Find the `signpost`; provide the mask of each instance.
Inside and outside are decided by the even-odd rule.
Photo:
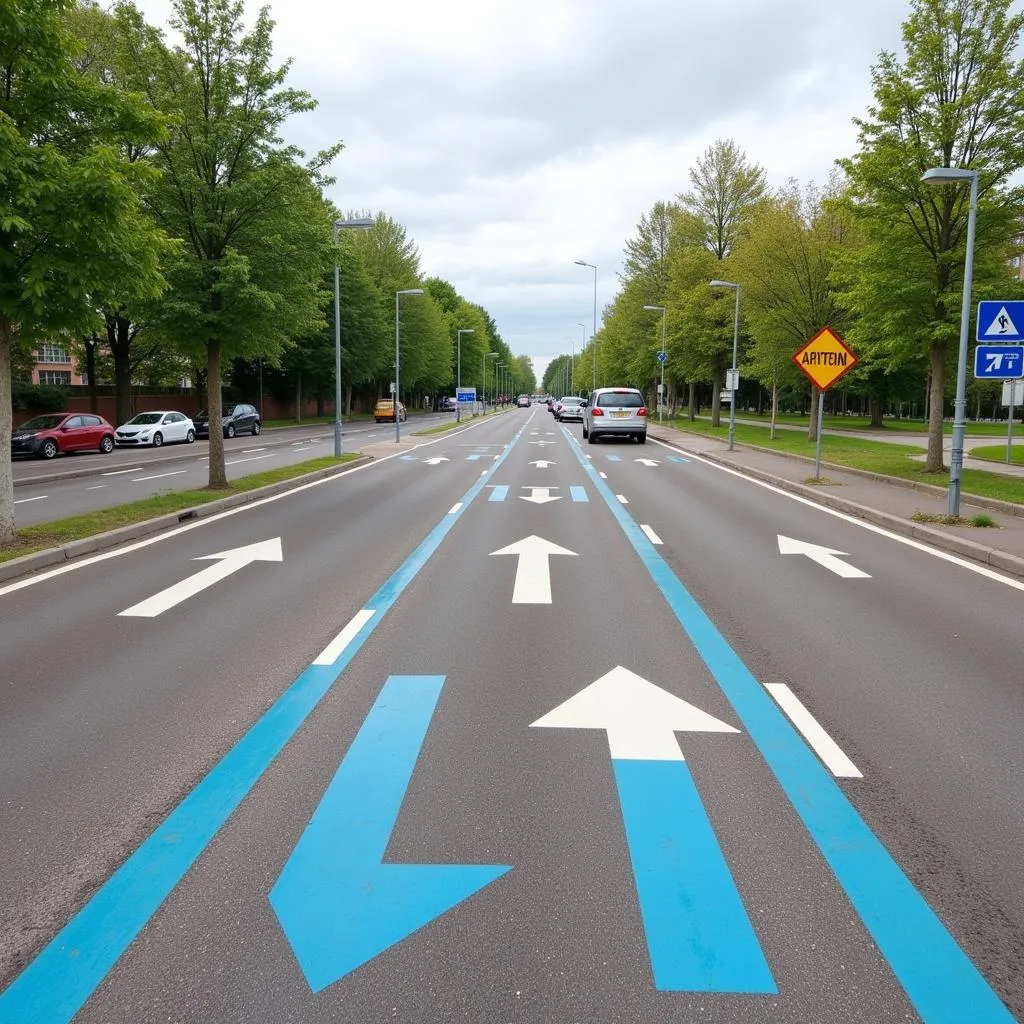
[[[458,418],[461,422],[462,411],[464,407],[475,407],[476,397],[476,391],[475,387],[457,387],[456,392],[456,398]]]
[[[816,468],[815,479],[820,479],[823,406],[824,392],[855,366],[858,360],[839,335],[826,325],[792,356],[793,360],[799,368],[818,389],[818,424],[816,444]]]
[[[1012,440],[1014,409],[1019,400],[1019,389],[1016,382],[1024,379],[1024,344],[1007,344],[1014,342],[1024,342],[1024,300],[984,300],[979,302],[976,336],[979,343],[975,350],[974,374],[976,379],[995,379],[1004,381],[1002,404],[1008,406],[1008,422],[1006,464],[1012,464]]]

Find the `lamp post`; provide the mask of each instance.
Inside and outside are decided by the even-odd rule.
[[[729,429],[729,450],[734,451],[736,393],[737,377],[738,334],[739,320],[739,307],[740,285],[736,283],[717,280],[710,281],[710,286],[716,288],[731,288],[735,290],[734,330],[732,357],[732,366],[730,376],[731,391]]]
[[[975,238],[976,214],[979,172],[973,169],[936,167],[925,171],[920,180],[930,184],[959,184],[970,181],[970,191],[958,358],[948,497],[948,515],[959,518],[965,428],[966,424],[966,370]]]
[[[499,393],[499,375],[502,362],[499,360],[494,363],[494,386],[492,403],[497,406]]]
[[[352,219],[338,219],[333,222],[333,239],[335,247],[334,282],[335,358],[335,409],[334,432],[334,457],[339,458],[342,452],[341,385],[341,346],[340,323],[340,277],[337,250],[340,229],[370,229],[374,223],[373,218],[354,218]]]
[[[396,443],[400,443],[400,419],[398,406],[399,404],[400,384],[400,297],[404,295],[423,295],[423,289],[419,288],[397,290],[395,294],[395,379],[394,383],[395,389],[393,397],[393,410],[396,430],[395,435]]]
[[[593,326],[594,357],[593,364],[593,378],[592,387],[596,390],[596,374],[597,352],[596,330],[597,314],[597,266],[582,260],[573,261],[576,265],[593,268],[594,273]]]
[[[665,307],[653,305],[644,305],[643,309],[646,311],[657,311],[661,313],[661,333],[662,337],[660,355],[659,361],[661,365],[661,392],[659,396],[659,424],[663,423],[663,410],[665,398],[665,357],[666,353],[665,346],[666,319],[667,311]]]
[[[457,391],[456,400],[457,422],[461,422],[461,411],[458,392],[461,387],[461,334],[474,333],[474,329],[457,329]]]
[[[575,395],[574,374],[575,350],[575,343],[573,339],[571,343],[571,354],[569,374],[570,388],[570,393]]]
[[[499,353],[491,351],[484,354],[482,358],[482,414],[486,416],[486,384],[487,380],[486,361],[489,358],[495,358],[499,357]]]

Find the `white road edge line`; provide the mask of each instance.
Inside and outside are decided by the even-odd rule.
[[[334,664],[351,641],[375,613],[374,609],[365,608],[357,612],[341,631],[313,661],[314,665],[330,665]]]
[[[137,478],[133,478],[131,482],[144,482],[171,476],[184,474],[188,470],[181,470],[179,471],[174,471]]]
[[[45,499],[49,495],[42,495],[28,498],[20,499],[16,499],[14,502],[15,505],[28,502]]]
[[[768,683],[766,688],[821,760],[836,778],[863,778],[862,774],[849,758],[821,726],[787,685],[782,683]]]
[[[703,458],[700,454],[675,447],[652,437],[650,441],[674,452],[682,452],[689,458],[712,468],[734,476],[772,492],[919,551],[969,570],[977,574],[1024,592],[1024,581],[1020,581],[988,568],[848,514],[821,504],[803,496],[775,486],[767,482]]]
[[[650,526],[641,524],[640,528],[654,545],[662,545],[663,543],[661,539],[653,530]]]

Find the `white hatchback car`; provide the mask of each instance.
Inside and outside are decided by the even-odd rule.
[[[647,410],[643,394],[638,389],[626,387],[620,388],[604,387],[592,391],[583,410],[583,438],[594,444],[600,436],[621,436],[634,438],[640,443],[646,443],[647,425]]]
[[[197,437],[192,420],[177,411],[151,411],[140,413],[116,429],[115,434],[115,444],[119,446],[136,446],[145,445],[159,447],[166,443],[178,442],[193,443]]]

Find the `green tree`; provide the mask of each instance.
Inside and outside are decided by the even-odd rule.
[[[94,315],[94,296],[128,273],[134,275],[142,290],[159,290],[158,234],[139,230],[137,171],[123,156],[124,145],[150,143],[160,131],[159,120],[140,98],[79,73],[74,63],[81,50],[68,27],[70,0],[8,0],[0,6],[0,66],[4,70],[0,98],[0,452],[10,451],[12,352],[61,331],[87,331]],[[0,543],[12,541],[15,534],[12,475],[8,458],[0,458]]]
[[[874,103],[865,119],[858,119],[860,151],[841,163],[850,180],[854,211],[861,223],[865,243],[852,249],[844,269],[844,301],[856,316],[849,338],[887,353],[893,369],[927,356],[930,379],[929,436],[926,469],[942,471],[942,432],[948,368],[957,345],[968,207],[967,189],[950,185],[937,188],[920,182],[923,171],[936,165],[978,169],[980,175],[975,280],[979,293],[1001,294],[1010,281],[1006,263],[1009,242],[1020,229],[1021,192],[1007,187],[1008,178],[1024,163],[1024,63],[1015,58],[1024,15],[1010,13],[1011,0],[912,0],[910,15],[903,24],[904,61],[884,51],[873,69]]]

